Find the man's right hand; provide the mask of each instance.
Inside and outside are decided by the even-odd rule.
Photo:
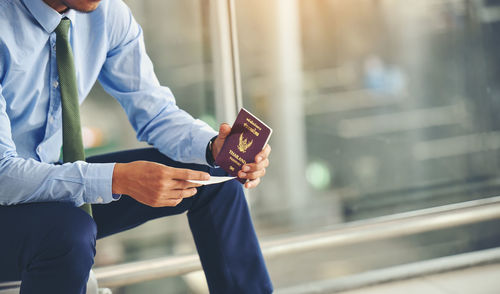
[[[196,187],[202,186],[186,181],[189,180],[207,180],[211,177],[208,173],[192,170],[175,168],[152,162],[144,161],[137,161],[129,163],[116,163],[114,168],[112,184],[112,194],[125,194],[144,204],[153,207],[177,206],[184,198],[194,196],[197,192]]]

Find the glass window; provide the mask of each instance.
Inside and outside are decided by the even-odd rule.
[[[500,88],[498,83],[500,70],[500,1],[394,0],[255,1],[237,0],[237,9],[244,106],[268,122],[275,129],[270,143],[273,148],[272,165],[259,189],[250,193],[255,221],[261,236],[271,237],[286,233],[301,234],[348,222],[498,195],[500,191],[499,132]],[[494,232],[498,222],[490,222],[382,241],[271,259],[269,263],[275,284],[279,288],[410,262],[498,246],[500,239]]]
[[[296,172],[308,183],[308,207],[316,206],[312,202],[332,202],[341,206],[339,222],[349,221],[490,196],[498,194],[498,148],[500,123],[496,114],[500,105],[498,98],[499,58],[497,53],[500,46],[498,35],[500,24],[490,11],[499,10],[494,1],[485,1],[483,5],[468,1],[350,1],[297,1],[297,43],[293,43],[294,38],[278,36],[288,29],[280,29],[279,19],[289,17],[281,15],[292,2],[273,1],[282,5],[270,5],[268,1],[238,1],[237,6],[245,106],[268,121],[274,122],[275,132],[270,144],[303,152],[284,159],[277,155],[270,170],[273,175],[283,173],[282,166],[301,159]],[[264,202],[273,197],[290,203],[288,197],[279,193],[287,187],[275,187],[275,180],[266,180],[255,197]],[[280,83],[294,75],[275,67],[295,68],[284,62],[295,63],[301,86]],[[303,128],[289,128],[290,118],[275,116],[276,112],[286,114],[289,109]],[[317,214],[324,206],[302,212],[311,215],[311,220],[332,212]],[[301,98],[281,97],[277,94],[290,94]],[[267,195],[268,189],[275,189],[272,197]],[[298,51],[297,56],[286,51]],[[269,215],[276,213],[268,207]],[[295,138],[306,139],[300,143]],[[299,125],[292,120],[292,127]],[[332,219],[324,219],[326,225]],[[279,184],[287,183],[283,178]]]

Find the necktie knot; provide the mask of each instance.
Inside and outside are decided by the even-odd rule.
[[[58,26],[56,27],[55,32],[58,38],[59,37],[66,39],[68,38],[68,33],[71,22],[68,18],[62,18]]]

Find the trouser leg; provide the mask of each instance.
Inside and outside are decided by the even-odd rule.
[[[21,289],[21,294],[42,293],[60,294],[77,293],[85,293],[89,272],[92,266],[95,253],[96,227],[93,219],[80,209],[64,203],[32,203],[9,206],[0,206],[0,230],[2,234],[0,245],[0,281],[22,280]]]
[[[234,180],[218,185],[207,186],[203,194],[200,194],[189,210],[188,215],[189,223],[208,282],[211,293],[272,293],[272,287],[253,226],[242,186],[238,181]]]
[[[142,204],[127,196],[123,196],[121,200],[105,205],[93,205],[94,216],[98,227],[98,238],[106,236],[134,227],[151,219],[181,213],[188,211],[188,218],[190,226],[203,267],[211,293],[272,293],[272,286],[254,230],[241,184],[235,181],[231,181],[221,184],[200,187],[196,196],[185,199],[175,207],[152,208]],[[138,160],[146,160],[162,163],[172,167],[193,169],[206,171],[214,175],[223,175],[224,171],[200,165],[179,163],[172,160],[153,149],[149,148],[115,153],[89,158],[88,162],[128,162]]]

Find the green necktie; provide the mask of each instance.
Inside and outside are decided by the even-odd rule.
[[[72,162],[80,160],[85,160],[80,121],[78,94],[75,69],[73,59],[73,55],[68,36],[68,31],[71,23],[69,19],[63,18],[55,31],[56,33],[56,53],[57,65],[59,76],[59,82],[61,95],[62,113],[63,137],[63,162]],[[92,209],[90,204],[85,204],[80,207],[92,216]]]

